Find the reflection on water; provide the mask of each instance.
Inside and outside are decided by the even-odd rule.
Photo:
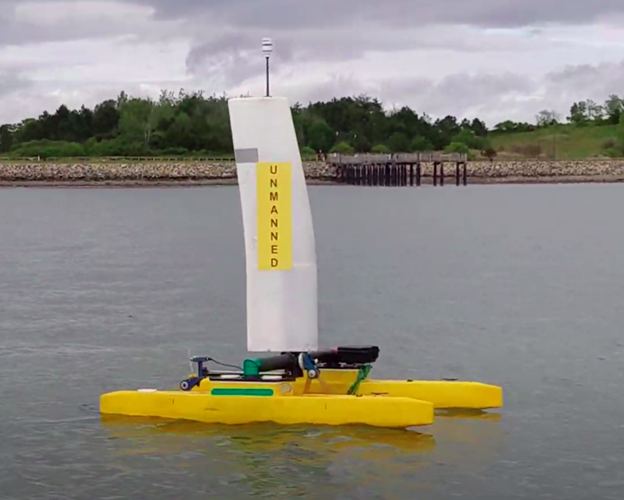
[[[468,473],[477,474],[485,468],[490,466],[503,451],[505,434],[500,425],[501,413],[476,411],[441,411],[436,412],[434,434],[439,445],[435,450],[436,461],[457,467]]]
[[[216,481],[219,487],[235,484],[254,496],[288,498],[300,495],[317,495],[340,494],[339,498],[352,498],[343,495],[369,492],[372,487],[389,491],[395,488],[405,492],[427,487],[426,471],[434,464],[454,465],[471,473],[488,465],[500,447],[502,435],[498,423],[501,415],[482,413],[460,413],[447,415],[438,415],[434,426],[416,430],[385,429],[363,426],[282,426],[271,424],[257,424],[233,426],[147,418],[134,418],[105,415],[100,420],[108,438],[108,449],[117,467],[129,474],[141,474],[145,468],[166,467],[169,472],[210,471],[205,481]],[[357,486],[345,492],[341,485],[356,478]]]
[[[301,425],[283,426],[267,423],[257,423],[237,426],[185,421],[173,421],[164,419],[102,415],[100,421],[111,437],[130,439],[135,445],[139,442],[155,445],[161,440],[165,442],[173,437],[182,446],[186,438],[193,438],[194,442],[205,441],[213,441],[221,446],[226,445],[239,446],[244,451],[265,453],[282,451],[289,447],[303,449],[311,451],[342,450],[354,448],[398,449],[411,452],[421,452],[431,450],[435,445],[435,438],[429,434],[408,430],[388,429],[365,426],[305,426]],[[171,448],[157,451],[169,453]]]

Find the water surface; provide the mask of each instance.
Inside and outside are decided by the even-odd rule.
[[[504,386],[505,409],[479,418],[444,417],[416,433],[357,428],[287,427],[263,425],[235,427],[99,418],[98,395],[122,388],[174,386],[189,373],[188,355],[207,354],[226,362],[241,363],[245,356],[245,283],[242,226],[236,188],[156,189],[20,189],[0,191],[0,495],[3,500],[123,498],[248,498],[375,499],[518,498],[619,499],[624,488],[623,356],[624,234],[619,216],[624,210],[624,185],[549,185],[396,188],[310,187],[319,260],[321,342],[325,345],[378,343],[382,354],[372,373],[375,377],[475,379]]]

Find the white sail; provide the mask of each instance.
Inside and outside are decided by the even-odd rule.
[[[249,352],[292,352],[318,349],[317,267],[315,242],[312,219],[306,184],[291,111],[286,98],[266,97],[262,98],[235,98],[228,102],[243,220],[246,257],[247,347]]]

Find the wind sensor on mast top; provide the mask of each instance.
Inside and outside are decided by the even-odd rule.
[[[262,38],[262,52],[264,53],[266,61],[266,97],[270,97],[269,84],[269,59],[271,54],[273,50],[273,43],[271,38]]]

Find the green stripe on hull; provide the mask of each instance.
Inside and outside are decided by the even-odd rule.
[[[215,388],[211,390],[211,395],[216,396],[273,396],[274,392],[273,389],[265,388]]]

